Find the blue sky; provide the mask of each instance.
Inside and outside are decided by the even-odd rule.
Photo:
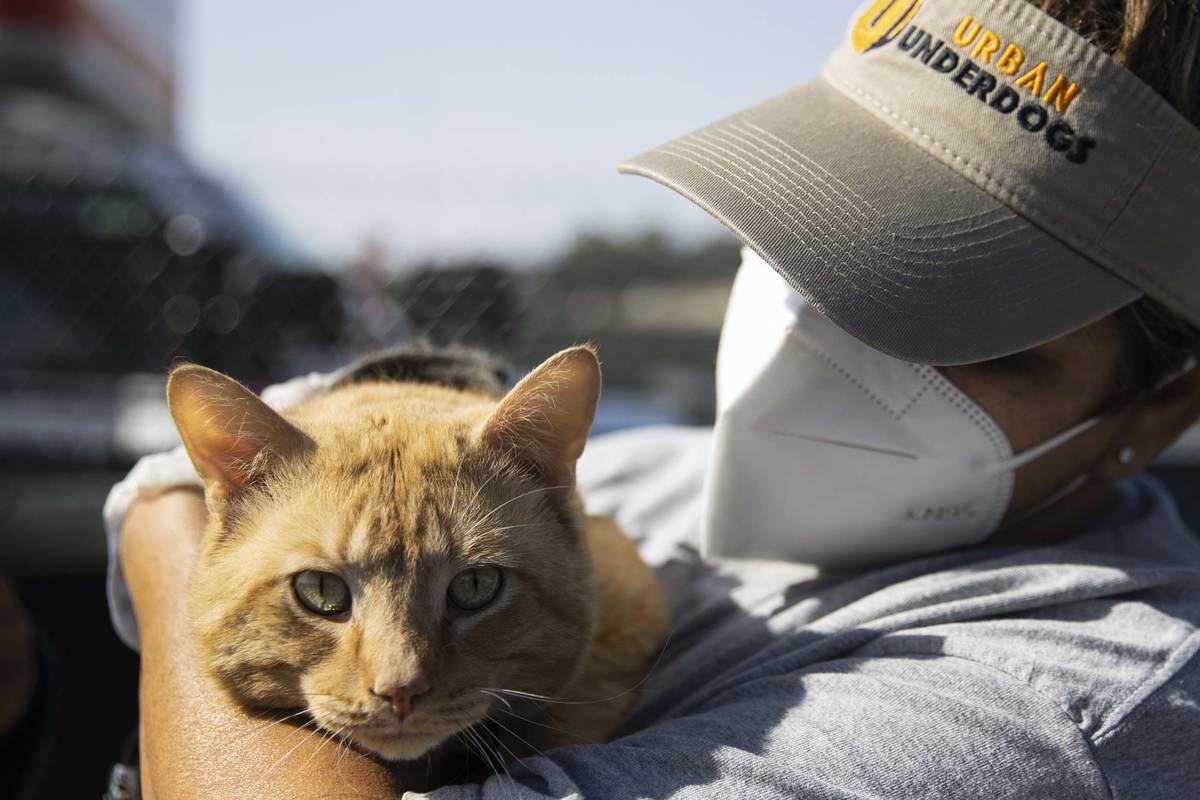
[[[535,259],[559,247],[582,228],[628,233],[656,225],[684,238],[716,236],[721,227],[680,197],[642,178],[618,176],[613,169],[622,159],[809,79],[842,36],[856,3],[844,0],[642,2],[616,0],[584,5],[528,0],[507,3],[315,2],[311,0],[184,0],[182,43],[180,127],[184,145],[199,162],[241,188],[292,238],[317,255],[337,259],[353,253],[368,236],[380,242],[398,259],[486,254]]]

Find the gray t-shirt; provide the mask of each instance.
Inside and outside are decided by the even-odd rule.
[[[1200,798],[1200,541],[1181,523],[1169,495],[1149,478],[1133,479],[1115,489],[1091,529],[1055,546],[980,549],[915,560],[850,577],[820,578],[805,566],[765,562],[707,565],[695,551],[700,493],[709,442],[707,430],[653,429],[595,439],[580,465],[580,481],[590,512],[612,515],[635,539],[668,588],[676,614],[666,654],[642,688],[639,707],[612,743],[561,748],[510,767],[514,780],[493,777],[481,786],[446,787],[428,795],[437,800],[555,798],[791,798],[827,800],[857,798],[1054,798],[1136,798],[1140,800]]]

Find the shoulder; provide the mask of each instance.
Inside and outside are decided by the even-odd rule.
[[[857,586],[800,580],[775,591],[766,586],[774,577],[756,565],[722,605],[697,604],[695,616],[680,616],[679,641],[685,651],[662,665],[659,680],[638,714],[632,736],[665,744],[688,736],[759,757],[798,793],[811,782],[885,797],[1182,797],[1200,782],[1200,632],[1200,571],[1162,566],[1115,566],[1104,558],[1051,552],[1005,556],[908,575],[863,576]],[[728,765],[746,780],[757,780],[757,765],[730,755]]]
[[[1089,531],[1054,547],[949,553],[845,578],[823,578],[800,566],[772,563],[708,564],[692,549],[709,443],[708,432],[652,429],[603,438],[590,447],[593,461],[581,466],[581,485],[593,511],[612,514],[638,537],[643,551],[662,548],[651,560],[671,593],[675,614],[673,640],[626,732],[650,752],[678,741],[710,741],[714,760],[728,759],[720,778],[741,792],[767,762],[778,780],[798,791],[809,782],[909,796],[1179,797],[1200,781],[1200,637],[1200,541],[1182,525],[1169,496],[1151,480],[1139,479],[1119,488],[1106,512]]]
[[[679,546],[698,546],[703,485],[711,446],[712,429],[707,427],[652,426],[591,437],[577,466],[577,482],[589,513],[612,518],[628,536],[637,542],[643,557],[653,565],[662,564]]]
[[[818,629],[835,637],[861,638],[861,642],[845,653],[857,658],[944,657],[978,664],[980,680],[1015,681],[1043,698],[1074,724],[1089,743],[1097,744],[1117,734],[1133,714],[1155,714],[1156,704],[1144,705],[1169,685],[1195,687],[1185,674],[1197,668],[1195,656],[1200,647],[1200,540],[1180,522],[1169,496],[1152,481],[1141,479],[1119,488],[1107,510],[1088,531],[1053,547],[984,550],[936,557],[862,575],[819,592],[811,599],[841,597],[847,602],[816,620],[798,619],[800,630]],[[802,613],[803,603],[779,610],[779,617]],[[1196,739],[1197,762],[1200,779],[1200,739]]]

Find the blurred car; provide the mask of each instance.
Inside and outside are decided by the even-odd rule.
[[[335,279],[282,242],[234,193],[194,168],[168,140],[139,134],[104,115],[51,94],[9,88],[0,93],[0,503],[7,530],[42,531],[94,526],[103,490],[140,455],[171,443],[174,433],[163,404],[163,375],[175,359],[194,360],[234,374],[255,386],[308,369],[334,365],[346,320]],[[21,552],[58,547],[53,537],[31,538],[25,533]]]

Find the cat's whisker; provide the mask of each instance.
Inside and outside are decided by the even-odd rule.
[[[479,691],[488,696],[501,702],[511,710],[512,707],[510,702],[505,698],[486,689],[480,689]]]
[[[256,737],[264,735],[269,729],[308,713],[307,708],[259,726],[231,740],[231,749],[225,756],[224,760],[226,767],[230,765],[236,754],[242,747],[250,745]],[[290,731],[285,738],[286,741],[315,723],[312,719],[307,719],[301,724],[292,726]]]
[[[273,763],[261,776],[260,787],[264,785],[271,772],[290,756],[296,749],[302,745],[321,729],[315,726],[312,730],[282,756]],[[287,736],[290,738],[305,728],[296,728]]]
[[[493,515],[510,504],[524,498],[537,493],[563,489],[572,488],[572,484],[563,484],[553,486],[541,487],[524,492],[509,499],[495,507],[483,517],[476,521],[469,530],[469,533],[474,533]]]
[[[487,771],[497,776],[498,774],[491,759],[481,746],[477,735],[470,728],[462,730],[462,739],[467,745],[470,751],[479,757]]]
[[[478,751],[470,737],[466,736],[469,729],[464,729],[456,733],[455,736],[461,740],[467,747],[468,751],[472,754],[478,755]]]
[[[492,741],[488,743],[509,780],[513,780],[507,766],[508,761],[520,761],[519,757],[500,739],[496,733],[485,725],[480,725],[476,730],[479,735],[483,738],[485,734],[490,737]],[[501,750],[508,754],[506,758],[502,753]],[[482,739],[487,742],[487,738]]]
[[[465,459],[460,457],[455,476],[451,508],[449,515],[449,519],[454,519],[457,508],[457,501],[462,469]]]
[[[301,746],[322,729],[316,726],[308,735],[304,737],[290,749],[281,757],[274,762],[263,774],[264,781],[271,773],[275,769],[285,761]]]
[[[444,785],[449,785],[459,783],[459,779],[463,777],[469,770],[471,765],[471,752],[468,746],[463,753],[463,760],[459,767],[458,772],[450,779],[446,781]],[[453,731],[452,736],[465,746],[465,741],[458,731]]]
[[[466,504],[466,508],[468,509],[472,508],[482,492],[490,482],[501,474],[505,470],[505,465],[501,464],[477,489],[470,501]]]
[[[454,734],[457,739],[465,745],[467,750],[466,759],[464,763],[464,770],[469,770],[471,765],[472,756],[477,756],[482,760],[486,769],[491,772],[491,765],[483,758],[478,749],[466,735],[468,729],[464,729]]]
[[[534,754],[540,755],[544,755],[544,751],[533,744],[497,719],[488,715],[486,719],[497,725],[533,751]],[[516,756],[508,747],[504,748],[520,763],[523,763],[522,759]],[[493,731],[488,731],[496,738],[499,743],[500,741],[499,737]]]
[[[584,705],[609,702],[620,698],[640,688],[652,675],[661,663],[673,634],[673,630],[667,634],[655,660],[642,678],[632,686],[610,697],[591,700],[570,700],[562,698],[556,698],[529,692],[491,687],[482,687],[488,691],[520,699],[534,700],[540,702],[564,705]]]
[[[509,715],[526,724],[530,724],[572,737],[582,743],[589,744],[600,744],[601,742],[585,737],[579,734],[563,728],[558,727],[524,716],[514,711],[497,708],[495,710]]]
[[[268,729],[308,713],[308,709],[305,708],[283,717],[274,719],[254,728],[231,741],[230,744],[237,744],[250,737],[263,733]],[[264,719],[266,715],[258,717],[259,720]],[[306,725],[295,726],[301,728],[306,727]]]
[[[507,747],[496,733],[485,726],[481,726],[479,730],[486,733],[492,737],[498,746],[508,753],[511,760],[521,763],[521,759],[508,747]],[[515,779],[512,778],[511,773],[500,752],[496,747],[492,747],[498,759],[501,759],[501,764],[506,776],[511,783],[516,784]]]
[[[303,764],[298,768],[297,772],[302,772],[312,761],[322,748],[329,740],[333,733],[323,728],[320,740]]]
[[[498,777],[500,776],[499,763],[496,759],[494,753],[484,740],[477,730],[473,728],[468,728],[463,731],[475,745],[480,756],[484,759],[489,770]]]
[[[343,725],[336,731],[329,731],[327,736],[323,738],[323,740],[300,768],[301,771],[307,767],[321,750],[331,741],[338,740],[342,732],[346,729],[347,725]]]
[[[348,752],[352,753],[354,757],[361,761],[370,759],[361,752],[349,742],[346,742],[342,748],[335,763],[335,774],[340,775],[340,768],[342,760]]]
[[[533,523],[526,523],[509,525],[496,528],[489,528],[487,533],[499,533],[510,530],[515,529],[531,527],[544,527],[550,523],[544,522],[535,522]]]
[[[472,728],[469,735],[477,742],[489,764],[489,767],[497,777],[501,777],[502,769],[503,765],[499,757],[494,748],[490,746],[477,729]]]
[[[335,775],[340,776],[340,769],[341,763],[347,751],[352,749],[349,745],[344,743],[344,745],[341,749],[335,761],[335,765],[334,769]]]
[[[592,700],[571,700],[547,696],[534,693],[492,687],[488,690],[503,695],[507,695],[517,699],[533,700],[538,702],[567,705],[585,705],[606,702],[614,698],[608,698]]]
[[[478,744],[488,764],[488,768],[492,770],[497,779],[506,777],[509,782],[514,782],[501,756],[483,737],[479,730],[467,729],[468,733]],[[510,795],[510,790],[507,784],[501,781],[506,796]],[[500,769],[496,769],[494,765],[499,765]],[[501,770],[505,773],[501,777]]]

